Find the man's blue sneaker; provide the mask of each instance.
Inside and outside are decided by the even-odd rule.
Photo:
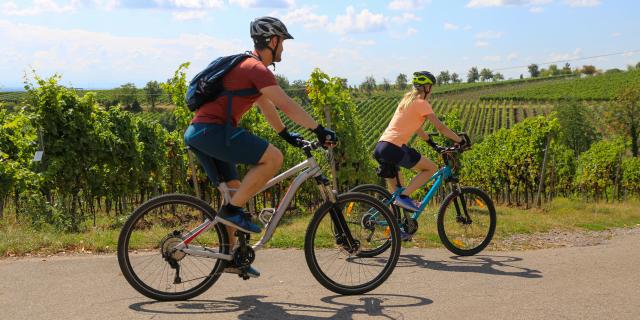
[[[257,225],[251,222],[250,215],[246,213],[242,210],[237,210],[231,211],[227,206],[223,206],[218,214],[215,219],[215,221],[240,230],[247,233],[261,233],[261,228]]]
[[[411,198],[407,197],[400,196],[395,199],[394,204],[400,207],[414,212],[419,210],[419,207]]]

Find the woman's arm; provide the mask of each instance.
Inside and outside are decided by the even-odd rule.
[[[428,120],[432,123],[438,132],[439,132],[451,140],[457,143],[463,142],[462,141],[462,139],[454,132],[450,129],[443,123],[440,121],[434,113],[431,113],[426,116]]]

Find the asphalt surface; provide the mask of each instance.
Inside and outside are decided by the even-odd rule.
[[[5,259],[0,260],[0,319],[341,319],[640,319],[640,232],[631,232],[596,246],[508,252],[486,252],[479,256],[462,258],[454,257],[443,249],[404,249],[398,266],[386,283],[369,294],[361,296],[338,296],[320,286],[311,275],[306,265],[303,252],[298,250],[267,250],[259,252],[254,266],[262,272],[262,277],[244,281],[233,275],[225,275],[208,291],[194,300],[179,302],[154,302],[134,291],[120,273],[116,257],[112,255]]]

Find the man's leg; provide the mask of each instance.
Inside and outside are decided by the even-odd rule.
[[[250,169],[242,181],[237,191],[232,197],[230,202],[232,206],[242,207],[264,186],[269,179],[273,178],[281,167],[283,162],[283,156],[281,151],[271,144],[270,143],[257,165]]]

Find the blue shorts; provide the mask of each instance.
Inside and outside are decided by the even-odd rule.
[[[248,132],[242,128],[230,128],[229,135],[230,145],[226,143],[227,134],[225,132],[225,125],[202,123],[194,123],[189,126],[185,132],[184,137],[185,144],[191,148],[198,158],[206,173],[212,181],[220,181],[225,182],[233,180],[239,180],[239,175],[235,164],[257,164],[265,152],[269,144],[268,142]]]

